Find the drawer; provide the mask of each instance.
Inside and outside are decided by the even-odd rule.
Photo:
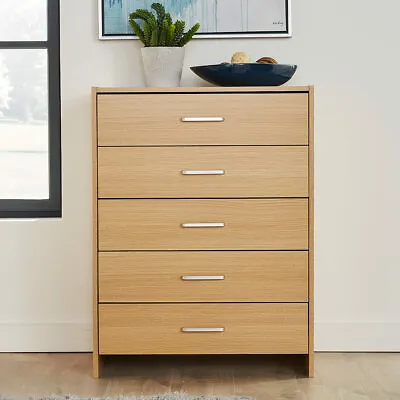
[[[308,199],[294,199],[196,200],[168,200],[98,200],[98,211],[99,251],[120,250],[304,250],[308,249]]]
[[[108,304],[99,304],[99,344],[100,354],[267,354],[306,354],[308,350],[308,304],[266,304],[255,303],[251,304],[123,304],[116,305]],[[199,328],[212,330],[210,332],[196,332]]]
[[[98,95],[98,146],[136,146],[159,145],[219,145],[240,144],[255,145],[262,144],[303,145],[308,143],[308,93],[289,93],[249,94],[106,94]]]
[[[210,197],[214,198],[233,197],[308,197],[308,147],[304,146],[269,146],[219,147],[109,147],[98,148],[98,192],[100,198],[195,198]]]
[[[99,253],[99,302],[105,302],[220,302],[308,302],[308,252],[225,252],[169,252]]]

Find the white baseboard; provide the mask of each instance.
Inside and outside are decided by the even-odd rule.
[[[315,351],[340,352],[400,352],[400,322],[316,322],[315,327]]]
[[[92,350],[92,325],[88,323],[14,323],[0,322],[0,352],[86,352]]]

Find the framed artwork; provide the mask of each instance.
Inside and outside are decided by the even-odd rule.
[[[291,37],[291,0],[99,0],[99,25],[100,39],[130,39],[137,38],[133,33],[128,22],[129,14],[139,8],[150,10],[152,2],[161,2],[174,19],[183,19],[189,27],[199,22],[201,26],[196,38],[278,37]]]

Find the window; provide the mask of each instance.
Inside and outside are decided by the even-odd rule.
[[[11,218],[61,217],[61,164],[60,91],[60,33],[59,0],[0,0],[0,218]]]

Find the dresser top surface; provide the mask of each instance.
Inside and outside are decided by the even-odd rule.
[[[302,92],[306,93],[311,91],[313,87],[311,86],[276,86],[266,87],[259,86],[255,87],[166,87],[168,88],[160,87],[161,88],[153,87],[94,87],[93,90],[98,94],[132,93],[186,93],[255,93],[278,92]]]

